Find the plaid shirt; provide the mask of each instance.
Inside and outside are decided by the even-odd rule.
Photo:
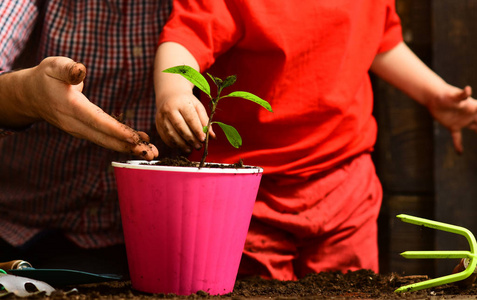
[[[47,56],[66,56],[85,64],[88,71],[83,92],[94,103],[110,114],[123,114],[126,124],[150,134],[153,142],[158,138],[154,123],[155,104],[153,86],[153,63],[159,35],[171,9],[171,0],[1,0],[0,5],[0,71],[11,70],[14,61],[23,49],[35,25],[41,24],[41,34],[36,54],[36,62]],[[40,122],[23,131],[5,136],[6,131],[0,134],[0,174],[0,236],[14,246],[22,245],[44,230],[61,230],[69,238],[82,247],[91,248],[113,245],[123,241],[114,176],[110,161],[129,159],[130,157],[100,147],[90,142],[75,138],[44,122]]]

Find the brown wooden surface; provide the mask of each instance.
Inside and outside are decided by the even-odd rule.
[[[431,216],[426,216],[426,205],[433,205],[434,197],[430,196],[426,197],[422,196],[404,195],[388,195],[386,198],[388,202],[386,209],[388,213],[388,222],[386,231],[392,233],[387,241],[387,251],[381,254],[381,268],[383,273],[396,272],[400,274],[411,275],[425,275],[432,276],[434,273],[434,260],[413,260],[403,258],[400,253],[410,250],[432,250],[434,238],[434,232],[430,229],[425,228],[405,223],[394,217],[399,214],[407,214],[429,218]],[[387,253],[387,257],[385,257],[385,253]]]
[[[380,261],[381,273],[394,272],[409,274],[426,274],[431,275],[435,272],[433,262],[428,260],[407,260],[401,257],[398,253],[408,250],[432,250],[434,242],[432,233],[427,233],[424,237],[421,231],[408,224],[404,224],[395,217],[397,214],[404,213],[432,219],[434,215],[433,146],[433,121],[426,109],[413,101],[402,93],[381,80],[374,78],[375,102],[375,115],[379,127],[378,138],[374,158],[378,174],[383,185],[384,195],[379,224]],[[403,36],[406,42],[420,58],[428,64],[432,61],[431,52],[431,41],[430,0],[396,0],[397,8],[400,15],[403,27]]]
[[[375,98],[375,114],[379,127],[377,147],[375,154],[376,165],[385,190],[391,193],[410,194],[426,194],[433,193],[433,124],[432,119],[426,109],[402,93],[381,80],[374,78]],[[408,46],[424,61],[430,65],[431,59],[431,47],[430,0],[397,0],[398,13],[401,17],[403,28],[403,35]]]
[[[468,131],[464,132],[464,154],[460,156],[455,153],[449,133],[441,125],[436,125],[435,134],[435,171],[436,193],[435,205],[436,209],[435,217],[440,221],[466,227],[477,235],[477,135]],[[477,90],[477,58],[476,54],[477,34],[477,0],[440,0],[433,2],[432,8],[434,36],[433,40],[434,58],[433,67],[445,80],[454,85],[461,87],[469,84]],[[450,234],[440,232],[436,233],[436,249],[446,249],[469,250],[466,240]],[[437,275],[444,275],[449,273],[456,261],[441,260],[437,264]]]
[[[408,274],[428,274],[432,276],[440,276],[450,274],[457,260],[405,260],[397,256],[401,250],[468,250],[469,246],[465,238],[441,231],[429,230],[423,235],[417,226],[403,223],[394,218],[396,214],[405,213],[465,227],[477,234],[477,134],[464,130],[464,155],[458,155],[454,151],[450,135],[446,129],[432,121],[427,112],[396,90],[380,81],[375,80],[376,106],[375,113],[380,130],[375,155],[375,163],[385,191],[380,220],[380,242],[382,271],[404,272]],[[402,20],[404,40],[423,60],[449,83],[461,87],[469,84],[477,90],[477,59],[475,53],[477,38],[477,0],[397,0],[396,4]]]

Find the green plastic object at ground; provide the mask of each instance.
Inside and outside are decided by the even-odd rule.
[[[476,252],[477,248],[477,242],[472,232],[465,228],[458,226],[430,220],[403,214],[396,216],[404,222],[427,227],[461,235],[466,237],[470,247],[470,251],[407,251],[400,254],[406,258],[422,258],[426,259],[435,258],[439,259],[444,258],[469,258],[469,265],[464,271],[457,273],[432,279],[404,286],[401,287],[395,290],[395,292],[410,292],[424,289],[446,284],[463,280],[470,276],[477,266],[477,256]]]

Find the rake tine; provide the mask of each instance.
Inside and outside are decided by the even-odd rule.
[[[467,251],[406,251],[399,254],[402,256],[408,259],[444,259],[465,258],[472,258],[473,256],[471,252]]]
[[[409,223],[414,224],[461,235],[466,237],[470,247],[470,251],[408,251],[401,253],[402,256],[408,258],[469,258],[469,265],[464,271],[457,273],[428,280],[421,282],[403,286],[395,290],[395,292],[408,292],[420,290],[458,281],[464,280],[472,274],[477,265],[477,253],[476,255],[477,243],[475,237],[469,230],[463,227],[425,219],[403,214],[396,216],[403,221]]]

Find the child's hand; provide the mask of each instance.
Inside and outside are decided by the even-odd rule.
[[[466,86],[463,90],[449,85],[445,90],[441,97],[437,98],[433,101],[429,101],[427,106],[434,118],[450,131],[452,136],[454,147],[459,154],[463,152],[462,139],[461,129],[468,128],[476,132],[477,132],[477,101],[473,98],[471,98],[472,90],[470,86]]]
[[[164,143],[170,147],[174,148],[178,148],[189,154],[193,149],[201,149],[206,136],[202,128],[208,124],[208,115],[203,105],[193,94],[193,84],[178,74],[173,74],[162,72],[171,67],[181,65],[187,65],[199,71],[199,65],[196,59],[185,47],[180,44],[172,42],[166,42],[159,45],[156,55],[154,74],[154,83],[156,99],[156,127],[159,134]],[[211,137],[215,138],[214,132],[209,128],[209,133]]]
[[[200,150],[205,139],[206,135],[203,131],[203,127],[207,125],[208,117],[206,110],[200,101],[190,92],[186,92],[165,96],[157,97],[156,101],[157,105],[156,122],[156,127],[162,139],[169,147],[178,148],[187,153],[191,152],[192,148]],[[211,136],[215,137],[214,131],[210,131]]]

